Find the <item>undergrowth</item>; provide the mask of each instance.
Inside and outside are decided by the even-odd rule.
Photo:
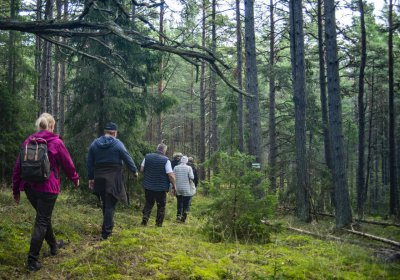
[[[106,241],[97,241],[100,235],[101,211],[96,205],[95,200],[75,199],[80,192],[75,190],[65,191],[58,197],[53,216],[53,226],[57,237],[71,242],[54,257],[40,257],[44,268],[34,273],[27,272],[25,268],[34,212],[23,193],[20,206],[14,204],[10,190],[1,190],[0,195],[0,279],[7,279],[398,279],[400,271],[400,264],[374,257],[374,249],[350,244],[321,240],[287,231],[271,234],[269,243],[263,244],[233,242],[226,240],[219,242],[211,242],[203,232],[207,217],[204,214],[211,204],[211,199],[197,195],[193,199],[192,211],[186,224],[175,223],[175,199],[169,196],[166,219],[163,228],[154,227],[154,216],[147,227],[140,226],[141,217],[140,208],[134,205],[128,207],[118,204],[115,220],[114,235]],[[292,218],[284,218],[279,221],[308,229],[329,228],[329,222],[323,221],[318,224],[303,224]],[[390,234],[399,235],[398,229],[391,229]],[[41,251],[46,252],[48,248],[46,243]]]

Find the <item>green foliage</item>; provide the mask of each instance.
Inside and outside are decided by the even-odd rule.
[[[28,134],[34,131],[34,126],[35,114],[37,107],[32,95],[32,86],[34,79],[30,58],[27,56],[32,56],[33,47],[29,45],[29,38],[25,35],[15,32],[0,32],[0,66],[0,97],[0,120],[1,118],[0,129],[3,135],[0,139],[0,172],[2,175],[2,182],[10,182],[12,171],[18,152],[20,144]]]
[[[54,257],[40,257],[43,267],[39,272],[29,273],[24,269],[35,212],[23,194],[20,203],[17,207],[12,200],[10,190],[0,190],[0,263],[0,279],[7,279],[217,279],[391,279],[396,279],[400,271],[400,264],[373,257],[373,250],[364,247],[319,240],[312,237],[285,232],[271,234],[271,243],[263,244],[230,242],[210,243],[203,233],[207,221],[206,210],[212,207],[213,199],[196,195],[193,199],[192,211],[185,225],[173,222],[176,207],[174,198],[168,197],[166,220],[163,227],[159,228],[152,225],[145,227],[139,225],[141,218],[140,206],[125,207],[119,204],[115,216],[115,226],[112,238],[101,242],[95,239],[100,235],[102,216],[101,211],[93,201],[80,196],[75,190],[65,191],[59,195],[53,214],[53,225],[57,238],[70,242]],[[330,228],[322,219],[319,225],[305,224],[281,217],[278,221],[309,229],[318,226],[321,230]],[[399,236],[399,229],[391,228],[388,232],[381,230],[380,234]],[[44,242],[42,252],[48,252],[48,246]]]
[[[258,242],[262,243],[269,242],[270,238],[270,233],[275,227],[264,225],[261,220],[271,217],[272,212],[276,205],[276,198],[273,196],[266,196],[259,199],[259,184],[262,174],[257,170],[251,168],[251,163],[255,158],[236,151],[231,157],[227,153],[221,152],[215,155],[208,164],[218,168],[219,173],[213,176],[210,191],[215,198],[209,209],[208,214],[209,218],[205,230],[214,241],[235,240],[240,240],[250,242]]]
[[[86,158],[88,147],[93,140],[103,134],[103,127],[106,122],[112,120],[118,124],[118,138],[123,142],[138,166],[148,148],[142,140],[144,124],[148,114],[159,114],[174,105],[176,101],[172,95],[164,94],[160,97],[149,94],[148,89],[158,81],[160,77],[158,69],[161,57],[159,53],[145,50],[116,36],[108,36],[98,40],[76,39],[76,45],[87,47],[87,52],[97,56],[107,57],[107,65],[120,65],[121,74],[128,78],[136,86],[128,85],[103,64],[96,61],[82,57],[76,58],[73,54],[75,65],[79,66],[69,82],[65,94],[72,96],[72,105],[67,116],[66,128],[67,127],[66,141],[81,176],[86,177]],[[122,15],[116,19],[119,25],[128,26],[134,30],[141,29],[140,25]],[[104,21],[104,13],[99,9],[93,9],[88,15],[88,19]],[[115,2],[111,1],[105,1],[98,4],[106,9],[116,9]]]

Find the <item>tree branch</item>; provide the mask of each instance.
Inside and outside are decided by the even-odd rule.
[[[85,52],[79,50],[70,46],[57,41],[45,36],[39,35],[38,36],[47,41],[51,42],[51,43],[70,50],[85,57],[92,59],[105,66],[111,70],[113,72],[119,77],[120,77],[122,81],[134,87],[141,87],[135,84],[127,78],[116,68],[111,65],[104,59],[100,57],[89,54]]]

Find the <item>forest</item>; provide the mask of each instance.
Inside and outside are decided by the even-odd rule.
[[[0,157],[0,249],[0,279],[398,279],[400,273],[400,70],[400,0],[270,0],[266,1],[244,0],[1,0],[0,5]],[[89,147],[93,140],[103,134],[103,127],[109,120],[118,124],[118,137],[125,145],[137,165],[162,142],[168,146],[167,155],[170,159],[177,151],[194,158],[200,181],[186,226],[174,223],[175,198],[168,195],[167,224],[162,228],[141,228],[139,219],[144,201],[141,174],[135,179],[127,170],[125,176],[130,203],[118,206],[116,217],[116,235],[100,244],[91,238],[99,233],[101,211],[99,203],[88,187],[86,164]],[[55,132],[62,137],[80,176],[80,187],[75,190],[67,179],[62,177],[62,190],[53,216],[56,235],[68,240],[68,245],[56,258],[45,258],[46,268],[33,276],[23,270],[35,213],[23,195],[19,206],[12,200],[12,174],[22,141],[35,131],[35,119],[44,112],[52,114],[56,120]]]

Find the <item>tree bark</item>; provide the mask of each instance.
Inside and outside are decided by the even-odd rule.
[[[358,217],[362,220],[364,213],[364,206],[366,199],[367,192],[365,182],[365,121],[364,98],[364,81],[366,61],[367,57],[366,50],[366,33],[364,15],[364,4],[362,0],[359,0],[358,3],[360,15],[361,43],[361,54],[359,74],[358,105],[358,124],[359,128],[358,133],[358,156],[357,179],[357,207]]]
[[[275,96],[276,91],[275,82],[275,36],[274,1],[270,0],[270,8],[269,6],[270,14],[270,45],[269,78],[269,169],[270,191],[275,192],[277,188],[277,170],[276,161],[277,157],[276,132],[276,126],[275,107],[276,103]]]
[[[205,100],[206,96],[205,91],[206,90],[205,85],[205,64],[203,61],[201,64],[200,88],[200,128],[199,151],[199,159],[201,163],[205,163],[206,136],[205,131],[206,133],[205,112]],[[206,33],[205,20],[206,22],[206,11],[205,13],[206,6],[206,2],[207,1],[203,0],[202,11],[202,47],[205,47]],[[204,181],[205,177],[205,169],[200,164],[199,171],[199,179]]]
[[[240,10],[240,0],[236,0],[236,28],[237,44],[236,42],[237,60],[236,79],[238,84],[238,88],[242,90],[243,88],[243,62],[242,39],[241,15]],[[244,152],[244,128],[243,107],[243,95],[238,93],[238,148],[240,152]]]
[[[331,155],[329,133],[329,126],[327,104],[326,82],[325,67],[325,57],[324,46],[323,29],[322,0],[318,0],[318,39],[319,61],[319,71],[320,93],[321,109],[323,130],[324,140],[324,144],[325,160],[327,165],[330,170],[331,168]]]
[[[246,92],[252,96],[246,96],[246,103],[249,114],[248,120],[250,129],[249,144],[249,154],[255,157],[256,162],[262,162],[261,145],[261,131],[260,116],[259,103],[258,82],[257,73],[256,54],[255,41],[254,18],[254,0],[245,0],[245,34],[246,72]]]
[[[335,0],[325,0],[325,19],[326,53],[328,85],[328,100],[329,114],[330,138],[332,154],[332,167],[334,182],[336,222],[336,227],[341,228],[349,225],[352,221],[352,216],[349,198],[348,187],[345,163],[342,122],[342,114],[340,94],[339,69],[338,64],[336,34],[335,5]]]
[[[396,161],[396,154],[395,131],[395,119],[394,96],[394,65],[393,42],[393,1],[389,0],[389,16],[388,21],[389,25],[388,40],[388,65],[389,93],[388,91],[389,99],[389,137],[389,165],[390,187],[390,202],[389,213],[392,215],[400,215],[399,207],[398,188],[397,172]]]
[[[59,115],[60,113],[58,125],[59,123],[59,129],[60,137],[64,135],[65,112],[65,101],[66,97],[65,95],[64,88],[66,77],[66,64],[63,60],[60,65],[60,89],[59,87],[60,95],[60,102]],[[64,20],[67,20],[68,16],[68,0],[64,0],[63,3],[63,14],[62,16]],[[60,40],[62,41],[66,40],[64,38]]]
[[[214,70],[210,68],[210,86],[209,90],[210,94],[210,130],[211,128],[210,135],[210,143],[209,148],[211,154],[215,153],[218,149],[218,133],[217,112],[217,108],[216,75]],[[216,21],[216,0],[212,0],[212,9],[211,22],[212,28],[211,45],[211,49],[214,54],[217,48]],[[217,172],[216,170],[213,171]]]
[[[161,100],[163,92],[164,88],[164,57],[162,53],[161,52],[160,64],[159,68],[160,74],[160,78],[158,84],[158,96]],[[160,32],[159,38],[160,44],[164,44],[164,20],[165,8],[164,3],[161,3],[160,7],[159,24],[159,34]],[[157,143],[161,143],[163,138],[162,131],[162,127],[163,117],[161,112],[157,115],[156,130],[156,137]]]
[[[296,214],[299,219],[305,222],[311,222],[311,217],[310,194],[308,179],[308,172],[306,154],[306,103],[305,80],[304,38],[302,2],[301,0],[290,0],[290,21],[291,25],[290,29],[291,33],[290,40],[293,83],[293,90],[295,110],[295,131],[296,153],[296,171],[297,177],[296,204]]]

